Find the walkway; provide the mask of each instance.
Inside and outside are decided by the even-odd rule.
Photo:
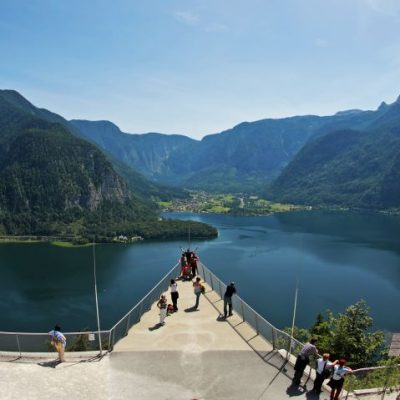
[[[292,369],[277,352],[272,351],[270,345],[256,336],[250,327],[234,316],[227,321],[219,321],[217,308],[223,306],[221,301],[208,287],[206,295],[201,297],[200,311],[184,312],[195,303],[191,282],[179,282],[179,312],[166,318],[166,326],[158,327],[158,311],[154,305],[130,331],[128,335],[117,344],[113,352],[100,360],[96,358],[74,359],[72,354],[66,354],[67,362],[56,366],[49,360],[15,360],[11,362],[0,362],[1,400],[55,400],[71,399],[76,400],[96,399],[101,400],[167,400],[201,400],[251,400],[316,399],[325,400],[330,397],[325,394],[316,396],[291,386]]]
[[[166,318],[166,326],[160,327],[155,325],[158,321],[158,311],[155,306],[143,316],[139,324],[133,326],[128,335],[116,345],[110,359],[113,373],[124,393],[136,393],[137,399],[247,399],[265,399],[278,400],[292,397],[314,399],[319,397],[308,395],[291,386],[292,369],[285,365],[284,359],[274,352],[269,344],[258,337],[250,327],[235,316],[229,319],[230,323],[218,320],[219,313],[214,306],[222,307],[222,301],[207,287],[206,297],[202,296],[199,311],[190,310],[194,303],[194,296],[191,282],[178,282],[180,297],[178,305],[180,311]],[[243,338],[250,339],[250,344],[260,352],[260,357]],[[234,330],[232,324],[243,337]],[[320,396],[321,400],[328,396]]]

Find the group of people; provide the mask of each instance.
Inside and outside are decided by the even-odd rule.
[[[197,264],[198,258],[196,254],[189,249],[181,253],[182,255],[180,259],[181,267],[181,274],[180,278],[183,280],[187,280],[187,269],[190,264],[189,280],[191,278],[195,297],[195,305],[191,308],[193,311],[198,310],[201,294],[205,292],[205,288],[201,281],[201,277],[197,276]],[[174,279],[171,279],[170,284],[170,292],[172,304],[168,304],[167,297],[164,293],[156,304],[160,311],[160,325],[165,325],[165,319],[169,312],[178,312],[178,305],[177,303],[179,298],[178,285]],[[231,282],[227,287],[224,296],[224,313],[223,317],[226,318],[233,315],[232,297],[236,292],[235,282]]]
[[[346,360],[342,358],[333,362],[329,360],[331,354],[325,353],[317,359],[316,377],[314,383],[313,391],[317,393],[321,392],[322,385],[325,380],[330,378],[328,385],[331,389],[330,396],[330,400],[336,400],[338,399],[344,383],[345,374],[352,373],[352,369],[346,366]],[[318,357],[318,351],[316,347],[317,339],[313,338],[309,342],[305,344],[297,358],[294,368],[295,372],[293,380],[293,385],[299,385],[305,368],[310,363],[310,357],[314,356]]]
[[[199,259],[195,252],[190,250],[191,249],[187,249],[187,250],[182,252],[182,254],[180,258],[181,270],[181,277],[183,280],[187,280],[194,279],[197,274],[198,268],[197,263]]]

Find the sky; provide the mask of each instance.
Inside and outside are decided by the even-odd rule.
[[[127,133],[155,132],[184,134],[195,138],[229,129],[240,122],[307,114],[328,115],[347,108],[375,109],[381,101],[392,102],[400,95],[400,0],[126,0],[0,0],[0,88],[16,90],[38,107],[46,108],[69,119],[110,120]]]

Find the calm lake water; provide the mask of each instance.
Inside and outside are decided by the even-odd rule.
[[[318,312],[328,309],[338,312],[362,298],[370,305],[375,327],[391,331],[400,331],[400,218],[374,214],[358,214],[331,212],[299,212],[263,217],[235,217],[222,215],[169,213],[170,217],[208,222],[218,228],[220,237],[211,241],[192,243],[192,248],[197,247],[200,258],[223,281],[235,281],[240,295],[262,315],[278,327],[290,326],[296,280],[299,279],[299,293],[297,325],[307,327],[312,324]],[[0,248],[0,330],[46,332],[58,321],[66,332],[96,327],[91,248],[64,249],[45,244],[2,244]],[[109,328],[154,286],[158,281],[177,261],[180,247],[188,244],[181,242],[150,242],[131,245],[96,245],[101,322],[103,330]]]

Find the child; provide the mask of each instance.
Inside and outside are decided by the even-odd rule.
[[[165,325],[165,319],[167,312],[167,300],[165,294],[161,295],[160,299],[157,304],[157,306],[160,310],[160,325]]]

